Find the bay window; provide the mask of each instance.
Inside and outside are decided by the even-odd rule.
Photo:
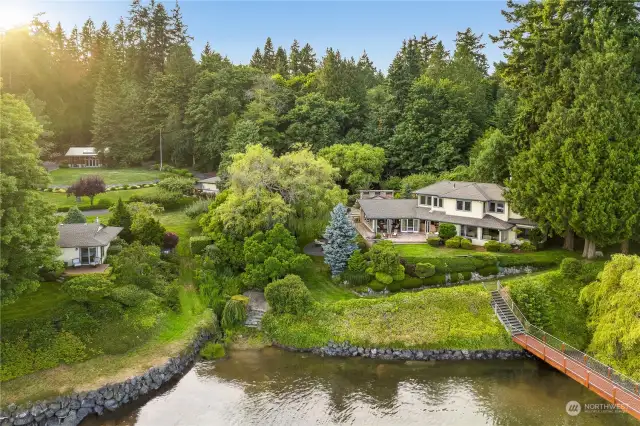
[[[488,203],[488,212],[500,213],[504,213],[505,211],[505,207],[504,202],[499,202],[491,201],[489,202]]]

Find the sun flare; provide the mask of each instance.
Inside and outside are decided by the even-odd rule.
[[[29,24],[31,17],[28,12],[14,5],[10,5],[4,2],[0,2],[0,31],[7,30],[17,27]]]

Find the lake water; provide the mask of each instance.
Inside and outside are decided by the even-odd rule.
[[[306,425],[315,424],[390,425],[629,425],[638,423],[627,414],[610,412],[602,413],[582,412],[576,416],[569,416],[566,411],[567,402],[574,400],[581,403],[598,404],[607,403],[577,383],[542,363],[534,360],[502,361],[419,362],[395,362],[355,358],[324,358],[312,355],[291,353],[272,348],[232,352],[228,359],[213,362],[199,361],[186,375],[157,393],[116,412],[85,420],[81,426],[239,425]]]

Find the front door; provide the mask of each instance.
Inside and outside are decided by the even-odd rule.
[[[97,256],[97,248],[95,247],[82,247],[84,248],[80,248],[80,258],[81,264],[87,265],[92,263],[95,259]]]

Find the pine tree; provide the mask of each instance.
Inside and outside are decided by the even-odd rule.
[[[271,38],[267,37],[263,50],[262,63],[262,68],[265,72],[272,75],[275,71],[276,60],[273,46]]]
[[[131,227],[132,221],[132,216],[130,212],[125,205],[120,197],[115,207],[112,207],[112,215],[109,219],[107,223],[110,226],[116,226],[124,228],[123,229],[118,236],[128,242],[132,241]]]
[[[299,43],[295,38],[290,49],[289,62],[290,74],[293,76],[300,74],[300,48]]]
[[[418,42],[420,53],[422,66],[425,67],[428,62],[430,57],[436,46],[436,42],[437,38],[436,36],[428,36],[427,34],[423,34]]]
[[[316,56],[312,48],[308,42],[302,49],[300,53],[299,68],[300,66],[300,73],[305,74],[305,75],[315,71],[317,65]]]
[[[457,32],[456,39],[456,51],[454,54],[454,61],[458,55],[471,55],[478,68],[486,75],[488,68],[488,62],[486,56],[483,52],[483,50],[486,46],[486,44],[481,43],[482,34],[478,35],[472,32],[471,28],[467,28],[464,32]]]
[[[263,59],[262,54],[259,48],[256,48],[254,52],[250,61],[250,66],[259,69],[263,70]]]
[[[75,206],[73,206],[67,213],[62,223],[69,224],[86,223],[86,218],[84,214]]]
[[[287,77],[289,68],[288,63],[287,54],[285,50],[280,46],[279,46],[276,52],[275,59],[275,72],[283,77]]]
[[[357,232],[353,224],[347,215],[347,209],[342,203],[338,203],[331,213],[331,218],[324,235],[326,242],[323,246],[324,256],[324,261],[329,266],[334,277],[342,273],[346,270],[348,261],[351,255],[358,247],[355,243],[355,239]]]
[[[89,63],[94,47],[95,26],[90,17],[83,25],[80,36],[80,46],[81,58],[86,65]]]
[[[209,41],[207,41],[203,50],[201,54],[201,57],[206,56],[208,56],[212,54],[212,50]]]
[[[188,27],[184,24],[182,14],[177,0],[176,0],[175,7],[171,10],[170,27],[170,37],[172,45],[186,45],[192,38],[187,33]]]

